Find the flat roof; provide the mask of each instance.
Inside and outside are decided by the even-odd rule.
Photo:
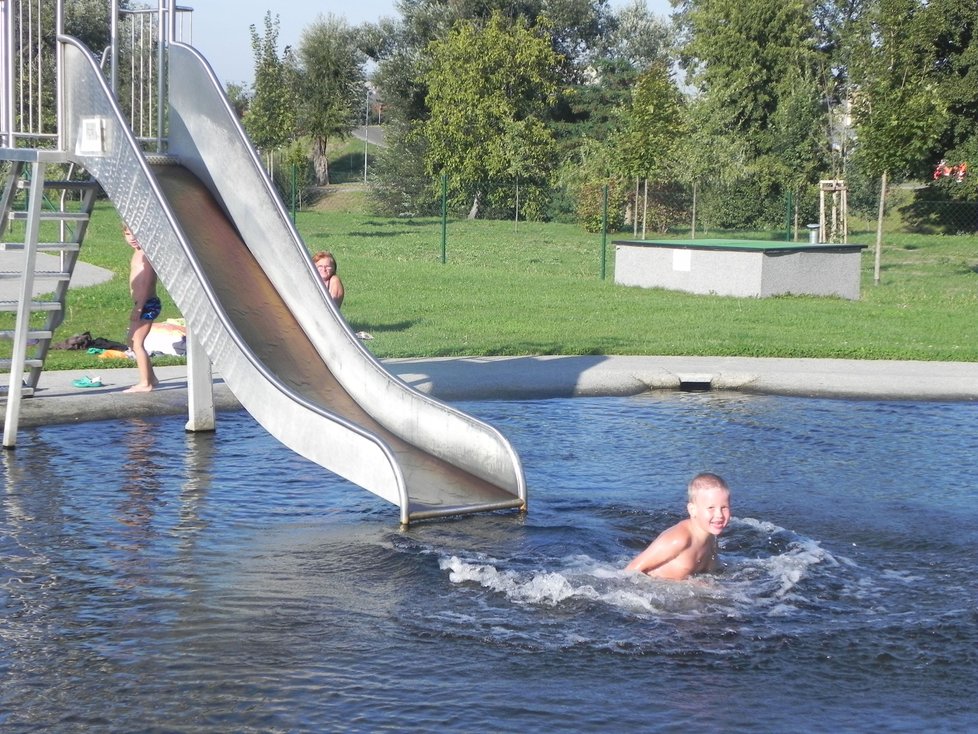
[[[854,244],[824,243],[816,244],[784,241],[766,240],[704,238],[702,239],[668,239],[646,240],[615,240],[612,244],[619,245],[681,249],[698,249],[765,252],[766,251],[844,251],[850,252],[865,249],[868,245]]]

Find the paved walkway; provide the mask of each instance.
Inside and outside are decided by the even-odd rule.
[[[577,396],[618,396],[639,394],[654,389],[709,388],[767,394],[852,398],[978,401],[978,363],[681,357],[586,356],[578,357],[546,357],[406,359],[384,361],[387,368],[416,389],[447,401],[470,399],[526,399]],[[20,427],[154,415],[179,415],[187,412],[186,367],[157,367],[161,387],[149,394],[126,394],[122,391],[137,380],[135,368],[80,371],[44,371],[34,397],[22,399]],[[220,379],[215,379],[215,403],[218,410],[240,409],[239,403]],[[101,377],[103,388],[75,388],[71,381],[86,374]]]
[[[113,276],[112,271],[86,263],[78,261],[75,266],[71,281],[72,288],[96,285],[110,280]],[[0,251],[0,272],[15,273],[22,273],[25,254],[21,251]],[[0,300],[17,300],[20,294],[21,282],[20,278],[1,278],[0,283]],[[57,272],[61,270],[60,257],[43,253],[37,253],[36,258],[35,270]],[[33,293],[35,297],[44,293],[49,293],[53,290],[52,281],[39,279],[34,282]]]

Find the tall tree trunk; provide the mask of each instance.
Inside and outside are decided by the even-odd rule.
[[[470,220],[475,220],[478,216],[480,208],[481,202],[481,192],[477,191],[474,196],[472,204],[467,218]]]
[[[316,137],[313,149],[313,163],[317,184],[321,186],[329,185],[329,174],[328,161],[326,153],[327,142],[326,138]]]
[[[874,270],[874,284],[878,286],[880,279],[881,249],[885,203],[887,191],[887,182],[888,172],[884,171],[881,178],[881,185],[878,214],[877,233],[875,249]]]

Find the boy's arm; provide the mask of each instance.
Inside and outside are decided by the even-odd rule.
[[[662,533],[643,551],[626,566],[626,570],[633,571],[639,571],[647,574],[675,559],[684,550],[689,547],[691,540],[691,535],[678,525],[670,528]]]

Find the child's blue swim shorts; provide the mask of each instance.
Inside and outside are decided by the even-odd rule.
[[[158,297],[152,297],[145,302],[140,314],[140,319],[153,321],[159,316],[162,308],[161,302]]]

